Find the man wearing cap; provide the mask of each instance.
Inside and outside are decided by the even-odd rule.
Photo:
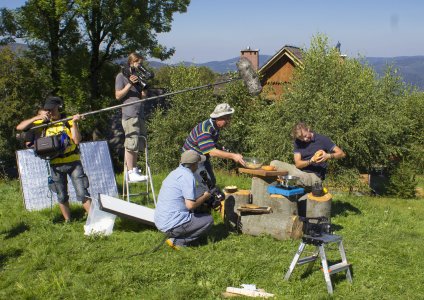
[[[71,220],[71,214],[69,204],[69,198],[67,186],[67,174],[71,177],[73,185],[75,189],[77,200],[82,202],[84,208],[88,213],[91,205],[91,201],[89,197],[88,188],[89,184],[88,179],[84,171],[80,160],[80,156],[77,145],[80,143],[82,138],[78,128],[78,123],[81,119],[80,115],[76,114],[68,122],[59,122],[46,127],[43,131],[43,136],[50,136],[60,134],[63,132],[69,137],[69,143],[64,151],[57,157],[50,160],[50,171],[53,182],[48,184],[51,191],[57,193],[58,203],[66,223]],[[22,121],[17,127],[18,130],[27,130],[34,126],[47,122],[54,121],[65,118],[65,115],[60,114],[59,109],[62,105],[62,101],[60,97],[49,96],[46,100],[43,109],[35,116],[29,119]]]
[[[193,173],[198,169],[198,164],[204,162],[206,157],[192,150],[189,150],[182,153],[179,167],[171,172],[162,183],[155,212],[154,220],[156,227],[170,237],[166,242],[172,248],[177,249],[182,246],[187,246],[191,242],[197,239],[208,231],[213,224],[213,217],[209,214],[192,212],[210,198],[211,194],[207,191],[200,196],[196,198],[196,182]]]
[[[198,153],[206,156],[206,161],[200,165],[198,170],[196,173],[196,178],[200,184],[202,180],[198,173],[205,168],[213,184],[216,184],[216,180],[210,160],[210,157],[217,157],[227,159],[231,159],[244,166],[245,164],[242,154],[228,152],[217,148],[217,144],[219,137],[220,130],[229,125],[231,120],[231,117],[235,110],[227,103],[221,103],[215,107],[214,111],[210,114],[210,118],[196,125],[191,131],[182,148],[183,151],[193,150]]]

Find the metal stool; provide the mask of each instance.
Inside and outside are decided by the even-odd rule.
[[[124,158],[124,172],[122,190],[122,198],[130,202],[130,196],[138,196],[142,195],[146,196],[149,201],[150,192],[152,195],[154,204],[156,207],[156,199],[150,167],[148,157],[148,151],[147,138],[142,135],[138,137],[144,139],[144,143],[145,147],[144,151],[145,153],[145,166],[147,179],[143,181],[139,181],[135,182],[129,180],[128,175],[128,171],[126,163]],[[145,192],[133,193],[132,195],[130,192],[130,184],[145,183],[146,185]]]
[[[350,265],[347,260],[344,248],[342,242],[342,236],[327,234],[323,234],[318,237],[314,237],[306,235],[303,236],[302,241],[298,249],[284,278],[284,279],[288,281],[296,265],[303,265],[309,262],[308,271],[310,271],[316,259],[320,256],[322,267],[327,287],[328,293],[333,295],[333,289],[330,275],[346,270],[346,277],[349,282],[352,283],[352,277],[350,269]],[[337,243],[342,260],[341,262],[330,266],[328,264],[325,252],[325,245],[330,243]],[[316,246],[313,255],[299,259],[307,244]]]

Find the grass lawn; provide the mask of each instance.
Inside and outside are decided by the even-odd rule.
[[[0,181],[0,299],[220,299],[227,286],[238,287],[242,284],[253,284],[277,296],[273,299],[326,299],[328,295],[323,275],[317,262],[310,274],[302,276],[306,266],[297,266],[289,282],[284,281],[283,277],[299,245],[299,240],[278,241],[268,236],[255,237],[228,232],[217,213],[214,228],[203,245],[175,251],[163,244],[154,254],[150,251],[162,241],[163,235],[155,229],[127,219],[117,218],[113,234],[107,237],[87,237],[83,235],[84,216],[82,208],[78,206],[73,207],[73,214],[78,218],[70,224],[62,224],[59,209],[29,212],[24,209],[18,180]],[[424,199],[410,200],[336,194],[333,198],[332,221],[336,228],[336,233],[343,236],[347,257],[353,268],[353,285],[349,284],[342,273],[332,275],[335,299],[424,299],[423,279]],[[248,178],[219,174],[220,185],[236,185],[242,188],[249,188],[250,182]],[[340,258],[336,247],[332,246],[326,252],[331,264]],[[157,192],[164,175],[154,178]]]

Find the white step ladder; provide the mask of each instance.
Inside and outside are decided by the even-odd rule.
[[[154,189],[152,176],[148,158],[148,151],[147,138],[142,135],[138,137],[144,139],[144,143],[145,147],[144,149],[145,157],[145,162],[146,180],[140,181],[130,181],[128,177],[128,171],[125,160],[124,158],[124,171],[123,175],[122,194],[122,198],[127,200],[127,202],[130,202],[130,196],[146,196],[148,201],[150,198],[150,194],[152,195],[154,204],[156,208],[156,197]],[[130,193],[130,186],[135,184],[145,184],[145,191],[136,193]]]
[[[349,282],[352,283],[352,277],[350,269],[350,264],[348,263],[343,245],[341,236],[329,234],[323,234],[318,237],[314,237],[306,235],[303,236],[302,241],[298,249],[284,278],[284,279],[288,281],[296,265],[301,265],[309,263],[307,271],[311,271],[313,264],[320,255],[322,267],[327,287],[328,293],[333,295],[333,289],[330,275],[346,270],[346,277]],[[342,261],[339,263],[329,266],[327,260],[324,246],[331,243],[337,243]],[[315,246],[315,250],[312,255],[301,259],[300,258],[307,244]]]

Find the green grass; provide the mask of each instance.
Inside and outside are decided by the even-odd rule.
[[[225,287],[249,283],[276,295],[275,299],[329,299],[323,275],[317,262],[309,275],[302,275],[307,266],[297,266],[289,282],[284,281],[283,277],[299,245],[299,240],[278,241],[268,236],[255,237],[228,232],[219,217],[215,214],[215,226],[204,245],[175,251],[164,245],[155,253],[149,252],[162,241],[163,235],[153,228],[130,220],[117,218],[113,234],[107,237],[86,237],[83,233],[84,218],[82,208],[78,206],[71,208],[77,219],[70,224],[63,224],[57,206],[52,210],[29,212],[24,209],[18,180],[0,181],[0,299],[220,299]],[[422,276],[424,265],[423,251],[424,229],[424,201],[350,196],[338,194],[333,198],[332,221],[336,228],[336,233],[343,236],[348,260],[353,266],[353,285],[349,284],[342,273],[332,275],[335,299],[423,299]],[[219,173],[219,186],[236,185],[240,188],[249,188],[249,178],[237,177]],[[336,248],[331,246],[327,252],[330,263],[340,259]],[[154,180],[157,193],[165,174],[158,174]]]

